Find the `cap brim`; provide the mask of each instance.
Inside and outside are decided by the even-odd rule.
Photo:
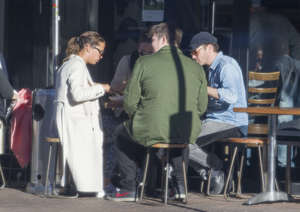
[[[198,47],[198,45],[194,44],[189,45],[189,49],[188,47],[189,52],[191,52],[197,49]]]

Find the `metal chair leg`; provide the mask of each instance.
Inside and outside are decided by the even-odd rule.
[[[165,205],[167,205],[168,193],[168,183],[169,167],[169,149],[167,149],[167,154],[166,163],[165,170],[166,168],[165,172],[166,176],[165,177],[165,188],[164,201]]]
[[[5,188],[6,184],[6,182],[2,167],[1,162],[0,165],[0,171],[2,180],[2,184],[0,188],[1,189]]]
[[[49,178],[50,165],[51,161],[52,151],[52,145],[50,142],[49,153],[48,162],[46,174],[46,178],[44,191],[44,195],[47,196],[48,194]]]
[[[204,185],[204,181],[202,179],[200,186],[200,193],[203,193]]]
[[[149,149],[147,150],[146,161],[144,171],[143,179],[142,184],[141,191],[140,200],[143,200],[144,194],[144,189],[147,177],[148,170],[149,160],[150,155],[150,151]]]
[[[258,150],[259,162],[260,169],[261,181],[262,192],[265,192],[265,182],[264,177],[263,166],[262,157],[262,153],[261,146],[258,146]]]
[[[292,147],[289,143],[287,146],[287,155],[286,153],[287,159],[286,169],[285,176],[286,181],[285,186],[286,192],[289,194],[291,194],[291,149]]]
[[[210,196],[208,195],[210,195],[210,191],[211,177],[211,170],[210,168],[208,175],[207,186],[207,190],[206,195]]]
[[[227,177],[225,186],[224,191],[224,198],[227,199],[227,191],[229,183],[230,180],[232,175],[233,167],[236,157],[238,147],[236,146],[235,145],[234,151],[231,162],[229,172]]]
[[[243,172],[244,163],[245,155],[246,148],[245,147],[242,151],[241,159],[240,162],[240,166],[238,174],[238,178],[237,191],[236,190],[237,195],[240,195],[242,193],[241,184]]]
[[[276,191],[280,192],[278,191],[280,191],[279,186],[277,179],[276,177],[275,180],[275,187]]]
[[[182,164],[183,170],[184,180],[185,194],[185,199],[182,201],[185,203],[189,202],[188,201],[188,192],[187,185],[188,187],[187,183],[186,170],[185,166],[185,162],[184,159]]]

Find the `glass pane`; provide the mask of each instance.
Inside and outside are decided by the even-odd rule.
[[[215,22],[215,26],[216,30],[231,30],[232,28],[232,23],[233,5],[233,0],[218,0],[217,2],[216,0],[216,5]]]
[[[261,5],[262,7],[252,7],[250,15],[249,42],[250,50],[250,62],[249,66],[250,70],[260,71],[267,72],[273,71],[281,69],[282,70],[288,68],[288,63],[286,58],[290,57],[296,59],[300,59],[300,36],[297,30],[288,18],[282,12],[285,10],[279,10],[272,7],[272,5]]]
[[[286,107],[300,106],[300,99],[298,93],[300,89],[299,77],[300,63],[300,42],[299,25],[300,21],[299,12],[298,13],[300,4],[295,1],[256,1],[252,0],[250,17],[249,40],[249,69],[253,71],[266,72],[280,71],[282,82],[280,93],[279,106]],[[283,115],[278,121],[287,121],[292,118],[287,116],[287,119],[282,119]]]

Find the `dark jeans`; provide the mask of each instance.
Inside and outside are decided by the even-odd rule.
[[[145,158],[146,156],[147,148],[133,141],[128,134],[125,128],[123,126],[118,128],[116,132],[115,148],[116,160],[116,164],[118,168],[118,175],[119,173],[118,182],[114,182],[115,186],[119,187],[122,189],[130,191],[135,191],[137,186],[139,182],[138,183],[137,171],[139,167],[144,167]],[[183,183],[182,162],[182,153],[186,163],[187,163],[188,159],[188,147],[184,150],[176,149],[170,151],[170,159],[174,169],[174,174],[176,179],[178,183]],[[150,167],[152,162],[150,161]]]

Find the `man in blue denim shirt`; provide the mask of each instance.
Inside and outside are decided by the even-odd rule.
[[[228,137],[239,137],[247,134],[248,116],[246,113],[237,113],[233,112],[233,107],[247,107],[246,92],[242,73],[240,67],[234,58],[225,55],[221,52],[218,52],[219,48],[216,37],[207,32],[200,32],[193,37],[190,43],[192,58],[201,65],[206,65],[209,67],[208,72],[208,85],[207,90],[209,98],[209,103],[205,119],[202,124],[202,130],[195,145],[190,143],[190,153],[189,157],[191,166],[199,173],[203,170],[201,167],[212,168],[212,193],[218,193],[222,192],[224,181],[223,163],[215,154],[206,152],[202,147],[217,140]]]

